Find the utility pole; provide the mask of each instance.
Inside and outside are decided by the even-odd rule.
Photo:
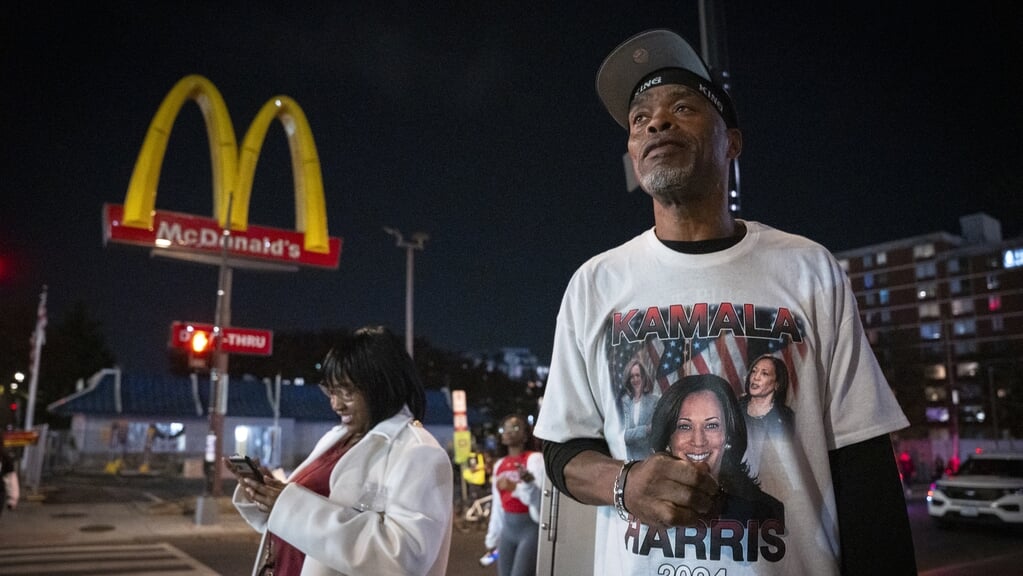
[[[726,29],[725,24],[723,3],[718,0],[699,0],[698,6],[701,43],[701,56],[709,68],[712,80],[721,87],[731,96],[733,95],[732,84],[728,63]],[[730,174],[728,194],[729,198],[729,210],[733,215],[738,214],[741,208],[739,161],[737,157],[732,163]]]
[[[407,352],[411,358],[413,354],[413,297],[414,275],[414,250],[423,250],[425,243],[429,238],[428,234],[421,232],[414,233],[411,240],[406,241],[400,231],[394,228],[384,227],[385,232],[395,237],[397,247],[406,249],[406,300],[405,304],[406,324],[405,334]]]

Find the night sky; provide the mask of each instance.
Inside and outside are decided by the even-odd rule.
[[[232,324],[290,332],[383,323],[402,333],[405,323],[405,253],[381,227],[430,234],[425,250],[415,254],[415,334],[444,349],[460,352],[524,346],[548,361],[557,311],[568,277],[586,259],[652,226],[651,202],[642,192],[626,193],[622,165],[626,134],[603,110],[593,89],[595,72],[605,55],[625,38],[650,27],[674,28],[699,46],[697,2],[174,2],[5,2],[2,12],[2,176],[0,180],[0,291],[4,309],[35,310],[42,284],[48,285],[51,323],[75,301],[84,301],[124,369],[156,373],[164,368],[168,329],[173,320],[213,321],[216,301],[217,268],[152,257],[146,248],[102,243],[102,204],[121,204],[147,128],[165,95],[184,75],[201,74],[216,84],[228,105],[239,143],[257,110],[280,93],[296,99],[311,123],[322,166],[330,234],[345,241],[338,270],[303,268],[294,273],[234,272]],[[1018,236],[1023,225],[1023,143],[1019,63],[1023,61],[1023,11],[1018,3],[930,3],[922,11],[888,2],[796,3],[728,2],[725,17],[729,68],[745,145],[741,160],[742,217],[808,236],[835,251],[938,230],[957,234],[959,216],[983,210],[1001,219],[1006,237]],[[187,102],[174,126],[160,179],[156,209],[212,216],[209,145],[198,106]],[[248,222],[293,230],[295,213],[290,157],[281,124],[273,124],[259,158]]]

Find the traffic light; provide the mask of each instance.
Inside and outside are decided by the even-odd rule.
[[[190,336],[188,348],[189,350],[189,366],[194,369],[201,370],[208,369],[211,353],[214,347],[214,340],[213,336],[210,332],[203,330],[194,330]]]

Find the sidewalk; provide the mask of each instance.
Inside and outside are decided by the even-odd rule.
[[[77,498],[67,492],[78,489],[62,487],[44,479],[37,493],[23,495],[16,510],[4,510],[0,516],[0,547],[22,547],[48,545],[146,541],[179,536],[215,536],[254,533],[233,508],[229,497],[163,496],[123,485],[104,486],[121,482],[119,478],[96,476],[93,497]],[[202,513],[197,515],[196,508],[201,502]]]

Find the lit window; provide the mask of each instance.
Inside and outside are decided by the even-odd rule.
[[[886,289],[882,289],[878,291],[879,300],[882,305],[888,305],[889,301],[890,292]]]
[[[978,362],[965,362],[957,364],[956,369],[957,376],[962,377],[976,377],[979,371],[979,366]]]
[[[952,313],[955,316],[971,313],[974,311],[974,300],[967,298],[953,300],[951,303]]]
[[[999,277],[995,274],[989,274],[986,278],[986,283],[987,289],[991,290],[999,288]]]
[[[863,277],[864,287],[869,289],[873,287],[874,283],[874,277],[872,273],[865,273]]]
[[[988,311],[992,312],[997,311],[1001,309],[1001,298],[999,294],[996,294],[988,296]]]
[[[940,316],[940,306],[936,301],[919,305],[918,309],[920,318],[934,318]]]
[[[922,339],[929,340],[937,340],[941,338],[941,323],[928,323],[920,325],[920,335]]]
[[[931,243],[927,243],[923,244],[917,245],[913,247],[913,255],[915,259],[921,259],[933,257],[935,253],[935,246]]]
[[[951,294],[959,294],[963,292],[963,283],[959,278],[949,280],[949,288]]]
[[[887,261],[887,256],[886,252],[881,251],[876,254],[876,263],[878,266],[882,266],[886,265]]]
[[[927,379],[938,380],[944,380],[946,376],[946,369],[944,364],[932,364],[934,365],[929,365],[924,368],[924,374]]]
[[[936,266],[934,261],[927,261],[916,265],[915,270],[916,278],[918,279],[931,278],[936,276]]]
[[[924,284],[918,285],[918,289],[917,296],[918,300],[922,300],[936,297],[937,288],[935,283],[930,283]]]
[[[976,321],[971,318],[967,319],[956,320],[953,325],[955,334],[959,336],[966,335],[971,335],[976,333]]]
[[[1018,248],[1007,250],[1003,253],[1003,264],[1004,268],[1014,268],[1023,265],[1023,249]]]

